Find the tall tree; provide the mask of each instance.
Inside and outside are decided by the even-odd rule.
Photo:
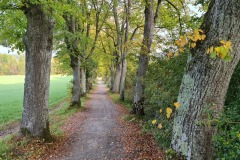
[[[24,5],[22,9],[27,18],[27,28],[26,33],[23,39],[26,50],[26,69],[24,91],[24,96],[22,120],[20,129],[22,134],[29,134],[33,136],[43,137],[43,138],[47,139],[51,138],[50,133],[48,115],[48,102],[49,94],[50,72],[51,58],[53,46],[53,40],[54,22],[49,14],[51,13],[51,8],[47,7],[47,5],[30,3],[30,1],[23,1]],[[50,13],[48,14],[46,13],[47,9]]]
[[[142,45],[140,51],[139,64],[136,76],[136,80],[134,96],[134,102],[133,107],[131,113],[139,115],[144,115],[144,110],[143,106],[144,100],[144,87],[143,78],[145,77],[149,60],[149,55],[151,51],[151,47],[153,38],[153,34],[155,25],[155,22],[157,18],[159,9],[162,0],[158,0],[157,7],[156,6],[156,11],[154,14],[154,1],[152,0],[145,0],[145,9],[144,13],[145,13],[144,33],[144,37],[142,43]]]
[[[240,58],[240,45],[239,47],[240,39],[240,25],[239,21],[240,17],[240,4],[238,0],[212,0],[210,4],[207,12],[205,15],[204,20],[200,28],[205,32],[207,38],[203,42],[198,42],[195,48],[191,50],[191,51],[185,71],[178,97],[178,101],[181,105],[177,112],[174,123],[172,142],[172,146],[175,151],[187,157],[187,159],[192,159],[205,160],[213,158],[213,153],[212,138],[216,130],[214,120],[220,116],[224,106],[225,97],[230,80],[234,69]],[[232,58],[230,62],[226,62],[219,58],[214,59],[209,57],[206,53],[207,49],[212,46],[216,46],[220,45],[219,40],[232,41],[232,50],[230,53]]]
[[[121,77],[122,65],[122,60],[121,62],[122,54],[122,37],[124,21],[123,19],[122,25],[120,25],[119,16],[117,8],[118,6],[118,2],[117,0],[113,0],[113,13],[115,25],[116,31],[116,38],[115,49],[114,53],[116,57],[116,68],[114,77],[114,81],[112,91],[118,93],[119,93]]]
[[[85,4],[85,9],[87,13],[87,18],[89,19],[86,24],[86,43],[83,47],[81,56],[82,58],[81,75],[82,77],[81,78],[82,84],[81,82],[82,90],[82,94],[86,94],[87,88],[88,79],[87,74],[88,69],[89,70],[88,65],[87,67],[88,62],[91,62],[91,56],[93,55],[96,48],[97,42],[99,38],[99,35],[105,22],[109,15],[109,9],[110,5],[108,1],[103,0],[97,1],[99,0],[92,0],[91,4],[89,5],[92,7],[87,6],[87,4]],[[93,28],[94,28],[95,31],[92,35],[90,29]],[[90,22],[93,21],[94,21],[94,23]]]
[[[13,0],[11,1],[4,0],[0,2],[0,7],[1,13],[6,17],[11,17],[16,12],[18,16],[16,23],[11,25],[14,25],[15,30],[11,30],[14,32],[7,32],[10,31],[6,28],[0,28],[6,31],[5,37],[5,41],[7,45],[16,47],[21,50],[26,50],[25,81],[24,90],[23,111],[21,124],[20,129],[21,133],[24,135],[28,134],[35,137],[41,137],[45,139],[51,139],[50,130],[49,131],[48,110],[49,87],[50,77],[50,68],[51,58],[53,46],[53,36],[54,28],[55,24],[52,18],[52,11],[53,13],[52,3],[47,5],[42,2],[30,1],[31,0],[25,1],[26,0],[18,1]],[[17,35],[9,38],[6,36],[7,34]],[[23,35],[23,41],[21,40]],[[22,32],[26,31],[25,34]]]
[[[73,86],[72,91],[71,106],[75,106],[77,107],[81,106],[81,102],[80,98],[81,94],[80,81],[80,59],[79,61],[80,56],[79,43],[79,38],[74,34],[77,34],[79,29],[79,27],[78,23],[76,19],[77,18],[72,15],[66,15],[65,13],[64,17],[66,24],[66,28],[69,34],[66,34],[65,37],[65,41],[70,58],[70,65],[73,71]]]
[[[121,62],[122,64],[121,76],[120,83],[120,87],[119,85],[120,89],[119,91],[120,93],[120,100],[123,100],[124,102],[124,95],[125,83],[127,71],[127,61],[126,57],[128,53],[129,47],[127,46],[129,34],[129,26],[130,12],[131,4],[131,0],[124,0],[124,6],[126,15],[125,18],[125,27],[124,44],[122,58]]]

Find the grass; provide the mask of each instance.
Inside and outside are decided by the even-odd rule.
[[[132,107],[132,102],[131,101],[127,99],[124,101],[120,100],[120,97],[118,93],[114,93],[110,91],[109,90],[108,94],[111,99],[115,102],[122,105],[129,111],[131,111]]]
[[[24,76],[20,75],[14,76],[16,75],[12,76],[0,76],[0,129],[9,124],[13,122],[17,121],[21,119],[23,99],[24,83]],[[49,103],[50,107],[54,106],[67,97],[68,93],[67,88],[69,81],[73,78],[70,76],[61,76],[53,75],[52,77],[51,75],[50,90],[50,96]]]
[[[89,99],[88,94],[85,97],[81,98],[82,107],[76,108],[69,108],[69,103],[67,100],[63,100],[55,105],[56,106],[60,106],[50,112],[50,129],[51,133],[56,141],[54,142],[56,143],[39,143],[40,141],[33,139],[30,137],[25,137],[19,140],[14,136],[12,135],[7,136],[2,139],[0,139],[0,160],[3,159],[39,159],[35,157],[40,157],[49,154],[49,151],[51,151],[51,148],[56,148],[59,142],[60,143],[64,140],[64,136],[65,134],[61,128],[65,123],[67,119],[75,113],[83,110],[87,108],[85,108],[86,101]]]
[[[115,103],[123,105],[127,110],[129,112],[131,111],[132,107],[132,103],[133,103],[132,101],[127,99],[124,101],[120,100],[120,98],[119,94],[111,92],[110,90],[108,93],[109,96]],[[128,121],[138,123],[140,119],[138,116],[131,114],[126,114],[122,116],[122,118],[124,121]]]

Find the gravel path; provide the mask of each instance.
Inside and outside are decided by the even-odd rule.
[[[71,129],[74,130],[69,137],[67,142],[64,147],[65,153],[61,153],[57,157],[51,158],[54,159],[78,160],[81,159],[110,159],[121,158],[123,147],[120,142],[119,135],[115,129],[117,127],[117,123],[115,118],[118,114],[116,106],[107,96],[107,90],[104,84],[99,81],[97,88],[90,96],[91,100],[88,101],[87,106],[87,110],[75,115],[75,117],[69,120],[70,124],[66,126],[65,130]]]
[[[105,85],[99,82],[97,87],[90,96],[90,99],[87,103],[87,109],[84,111],[76,113],[75,115],[69,118],[69,119],[62,128],[68,135],[67,141],[64,144],[59,150],[59,148],[50,155],[47,159],[62,160],[93,160],[100,159],[98,160],[111,159],[162,159],[162,155],[151,135],[143,135],[139,126],[130,122],[123,121],[121,117],[127,113],[124,107],[114,104],[108,96],[108,91]]]

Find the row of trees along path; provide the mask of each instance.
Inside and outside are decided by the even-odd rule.
[[[90,63],[85,62],[93,52],[98,41],[100,31],[109,14],[109,12],[112,8],[115,28],[110,25],[106,25],[103,31],[105,31],[107,36],[113,39],[114,47],[113,51],[116,57],[111,71],[112,83],[112,90],[121,94],[124,100],[124,88],[126,69],[127,63],[125,57],[129,50],[123,42],[132,41],[128,37],[130,17],[133,13],[131,7],[135,4],[128,0],[123,2],[126,13],[120,28],[117,6],[119,1],[114,0],[109,3],[108,1],[91,1],[94,3],[89,4],[84,1],[79,5],[80,1],[49,1],[23,0],[19,1],[13,0],[3,0],[0,2],[2,31],[6,30],[11,32],[4,32],[1,41],[11,43],[10,45],[26,51],[26,71],[24,91],[23,112],[20,130],[23,135],[30,135],[34,137],[41,137],[49,140],[52,138],[49,127],[48,105],[51,56],[53,48],[54,29],[62,28],[57,25],[65,21],[67,25],[56,33],[67,33],[64,38],[62,38],[58,41],[66,45],[64,52],[69,53],[73,75],[73,87],[72,106],[80,106],[80,59],[85,66],[82,69],[82,77],[85,77],[85,69]],[[185,156],[189,159],[196,159],[201,160],[212,159],[213,147],[211,143],[212,138],[216,131],[216,126],[213,124],[209,126],[198,123],[208,121],[205,110],[214,110],[217,114],[213,114],[213,118],[218,118],[223,109],[224,105],[225,97],[232,74],[240,58],[239,33],[240,25],[239,21],[240,17],[240,3],[236,0],[211,0],[209,4],[208,9],[200,27],[204,32],[207,37],[203,40],[197,42],[191,51],[179,94],[178,101],[181,105],[176,115],[174,122],[172,141],[172,147],[176,152]],[[143,80],[146,75],[152,45],[155,26],[158,18],[158,13],[162,10],[161,5],[168,4],[174,8],[179,12],[176,6],[170,0],[159,0],[156,2],[152,0],[146,0],[140,3],[145,7],[144,12],[145,18],[142,44],[139,51],[137,50],[139,57],[134,97],[134,104],[131,112],[138,115],[144,115],[144,93],[145,85]],[[218,57],[214,59],[205,53],[210,46],[218,46],[221,40],[230,41],[232,45],[229,62],[226,62]],[[90,38],[91,28],[95,28],[96,32],[89,49],[89,41],[75,35],[85,35]],[[15,27],[9,27],[7,19],[19,14],[23,17],[17,20]],[[91,18],[91,13],[94,13],[94,24],[85,20]],[[117,36],[115,37],[110,34],[108,28],[112,31],[117,30]],[[127,34],[124,41],[123,38],[123,30]],[[114,125],[110,123],[110,128]],[[59,15],[63,17],[58,19]],[[86,129],[86,133],[90,130]],[[93,141],[91,145],[95,145]],[[27,22],[23,24],[20,22]],[[23,44],[21,40],[23,37]],[[139,25],[135,28],[138,29]],[[18,33],[10,35],[12,33]]]

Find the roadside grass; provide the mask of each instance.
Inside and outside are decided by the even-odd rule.
[[[4,128],[5,126],[17,121],[20,120],[22,112],[23,99],[24,85],[24,76],[22,75],[15,75],[11,76],[0,76],[0,130]],[[69,81],[73,78],[70,76],[63,76],[53,75],[51,77],[50,88],[50,92],[49,105],[51,109],[53,107],[67,97],[68,93],[68,87]]]
[[[132,108],[132,101],[128,99],[127,99],[124,101],[120,100],[120,97],[118,93],[114,93],[110,91],[108,93],[109,96],[114,102],[123,106],[126,108],[128,112],[130,112]],[[129,114],[130,113],[123,115],[122,118],[124,121],[127,121],[139,123],[141,122],[140,119],[141,121],[140,117],[136,116],[137,115]]]
[[[19,139],[17,135],[11,135],[7,136],[2,139],[0,139],[0,160],[21,159],[39,159],[48,155],[51,154],[51,150],[53,150],[59,146],[56,145],[61,145],[64,143],[65,139],[65,134],[63,130],[61,130],[61,128],[69,117],[76,113],[86,109],[86,101],[89,99],[88,94],[87,96],[82,98],[81,100],[82,104],[82,107],[76,108],[69,107],[69,103],[66,99],[60,102],[56,105],[57,107],[50,112],[50,130],[52,135],[54,139],[54,142],[45,142],[44,140],[28,137],[21,138]]]
[[[108,94],[111,99],[115,102],[122,105],[129,111],[130,111],[132,106],[132,102],[131,101],[127,99],[124,101],[120,100],[120,97],[118,93],[114,93],[110,91],[108,91]]]

